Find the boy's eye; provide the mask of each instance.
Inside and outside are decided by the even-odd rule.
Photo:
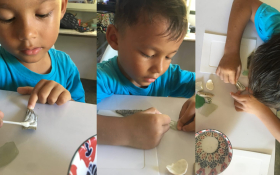
[[[36,14],[37,17],[41,18],[45,18],[49,16],[50,16],[51,12],[50,12],[46,14],[41,14],[43,15],[39,14]]]
[[[166,56],[165,58],[168,60],[173,60],[173,56]]]
[[[14,17],[12,18],[7,20],[1,19],[0,20],[2,23],[10,23],[16,18]]]
[[[142,52],[141,53],[144,57],[149,58],[153,57],[153,55],[151,56],[147,55]]]

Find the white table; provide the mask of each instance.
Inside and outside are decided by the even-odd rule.
[[[180,131],[168,131],[163,137],[160,143],[157,148],[159,166],[159,170],[161,175],[170,175],[166,168],[166,166],[179,160],[183,158],[187,160],[189,167],[186,175],[193,175],[193,168],[195,160],[194,153],[194,132],[190,132],[188,133]],[[168,115],[173,120],[178,120],[180,110],[181,110],[182,105],[188,100],[184,98],[160,97],[153,97],[126,95],[114,95],[98,103],[98,110],[106,110],[129,109],[140,109],[144,110],[153,107],[157,108],[161,112]],[[178,134],[180,139],[175,140],[170,137],[174,132],[178,132],[175,134]]]
[[[70,101],[61,106],[53,105],[37,104],[34,110],[38,117],[38,125],[37,130],[22,130],[21,126],[5,124],[0,129],[0,146],[4,145],[7,142],[14,142],[19,151],[18,156],[9,164],[0,168],[0,174],[15,175],[21,174],[24,175],[43,175],[58,174],[60,175],[67,174],[71,159],[79,146],[87,139],[96,134],[96,105],[94,105]],[[29,96],[22,96],[15,92],[5,91],[0,90],[0,110],[4,112],[4,120],[19,121],[24,121],[27,104]]]
[[[196,18],[197,33],[196,38],[196,81],[203,81],[204,87],[205,89],[205,82],[210,78],[213,80],[215,88],[212,92],[214,94],[213,103],[218,105],[218,109],[212,113],[209,117],[204,117],[196,111],[196,131],[207,128],[216,129],[226,134],[229,138],[233,146],[233,148],[269,154],[272,154],[269,172],[270,175],[274,174],[274,157],[273,153],[275,145],[275,140],[268,130],[256,116],[249,114],[236,112],[233,105],[233,100],[229,93],[237,91],[234,85],[224,83],[215,75],[200,73],[200,63],[203,40],[203,35],[205,32],[210,33],[226,35],[229,16],[232,3],[232,0],[214,0],[210,1],[198,0],[196,6],[197,15]],[[252,22],[249,22],[245,30],[243,37],[248,38],[257,38],[257,46],[263,43],[260,38],[259,38]],[[241,82],[247,85],[247,78],[240,78]],[[270,5],[269,0],[263,2],[266,2]]]

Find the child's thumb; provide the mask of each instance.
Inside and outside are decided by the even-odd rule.
[[[32,87],[27,86],[25,87],[19,87],[17,88],[17,92],[22,95],[30,95],[32,92],[34,88]]]
[[[1,110],[0,112],[0,119],[3,119],[4,115],[4,114]]]

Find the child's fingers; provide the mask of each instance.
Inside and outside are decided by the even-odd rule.
[[[224,74],[223,76],[223,80],[225,83],[229,83],[229,75],[228,74]]]
[[[179,120],[178,120],[177,124],[177,128],[178,130],[182,130],[182,127],[194,117],[195,113],[195,104],[191,104],[193,105],[189,105],[185,112]]]
[[[46,81],[47,80],[42,80],[38,82],[34,88],[30,96],[28,103],[28,108],[30,109],[34,109],[36,103],[38,99],[38,93],[40,90],[44,85]]]
[[[247,96],[245,95],[239,95],[232,93],[230,93],[233,98],[237,101],[242,104],[246,101],[247,101]]]
[[[0,119],[3,119],[4,115],[4,114],[1,110],[0,112]]]
[[[189,124],[184,126],[182,129],[182,130],[186,132],[195,131],[195,119],[193,122],[189,123]]]
[[[179,119],[182,117],[188,107],[188,101],[186,101],[182,107],[179,114]]]
[[[156,108],[152,107],[144,111],[143,112],[143,113],[152,114],[163,114],[159,112]]]
[[[30,95],[32,92],[34,88],[29,86],[25,86],[27,87],[19,87],[17,88],[17,92],[22,95]]]
[[[61,96],[64,91],[60,86],[57,86],[53,88],[49,94],[47,98],[48,105],[49,104],[51,104],[52,105],[57,102],[59,97]]]
[[[223,72],[221,71],[219,76],[222,81],[223,81]]]
[[[240,77],[241,72],[241,68],[242,67],[238,66],[235,79],[235,83],[233,84],[236,84],[238,80],[239,76]]]
[[[244,108],[244,106],[240,103],[236,101],[234,101],[234,106],[238,108],[243,110]]]
[[[244,110],[239,108],[235,106],[235,110],[238,112],[243,112]]]
[[[56,102],[57,105],[61,105],[66,103],[66,102],[71,100],[71,95],[69,91],[66,90],[62,92],[59,96]]]
[[[170,126],[169,124],[165,124],[167,125],[163,125],[162,129],[163,127],[163,135],[165,133],[169,130]]]
[[[241,95],[242,92],[240,91],[238,91],[234,94]]]
[[[216,70],[216,75],[220,76],[220,68],[219,66]]]
[[[229,81],[231,84],[235,84],[235,79],[236,79],[234,71],[233,73],[232,71],[229,75]]]
[[[3,125],[3,120],[2,120],[4,116],[4,114],[1,110],[0,113],[0,127],[4,126]]]
[[[47,83],[45,83],[38,92],[37,94],[38,96],[38,101],[43,104],[47,103],[48,98],[50,94],[55,87],[55,85],[49,82]]]
[[[160,120],[162,124],[162,126],[167,125],[169,125],[171,121],[170,117],[167,115],[161,114],[160,117],[161,120]]]

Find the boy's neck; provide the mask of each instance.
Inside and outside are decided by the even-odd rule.
[[[142,88],[146,88],[149,86],[142,86],[140,85],[131,78],[124,70],[118,60],[118,56],[117,58],[117,65],[121,73],[133,84],[138,87]]]
[[[47,74],[51,72],[51,67],[52,69],[51,63],[51,59],[48,53],[49,52],[47,52],[44,57],[37,62],[35,63],[28,63],[24,62],[17,58],[17,60],[21,63],[27,68],[32,71],[39,74]]]

